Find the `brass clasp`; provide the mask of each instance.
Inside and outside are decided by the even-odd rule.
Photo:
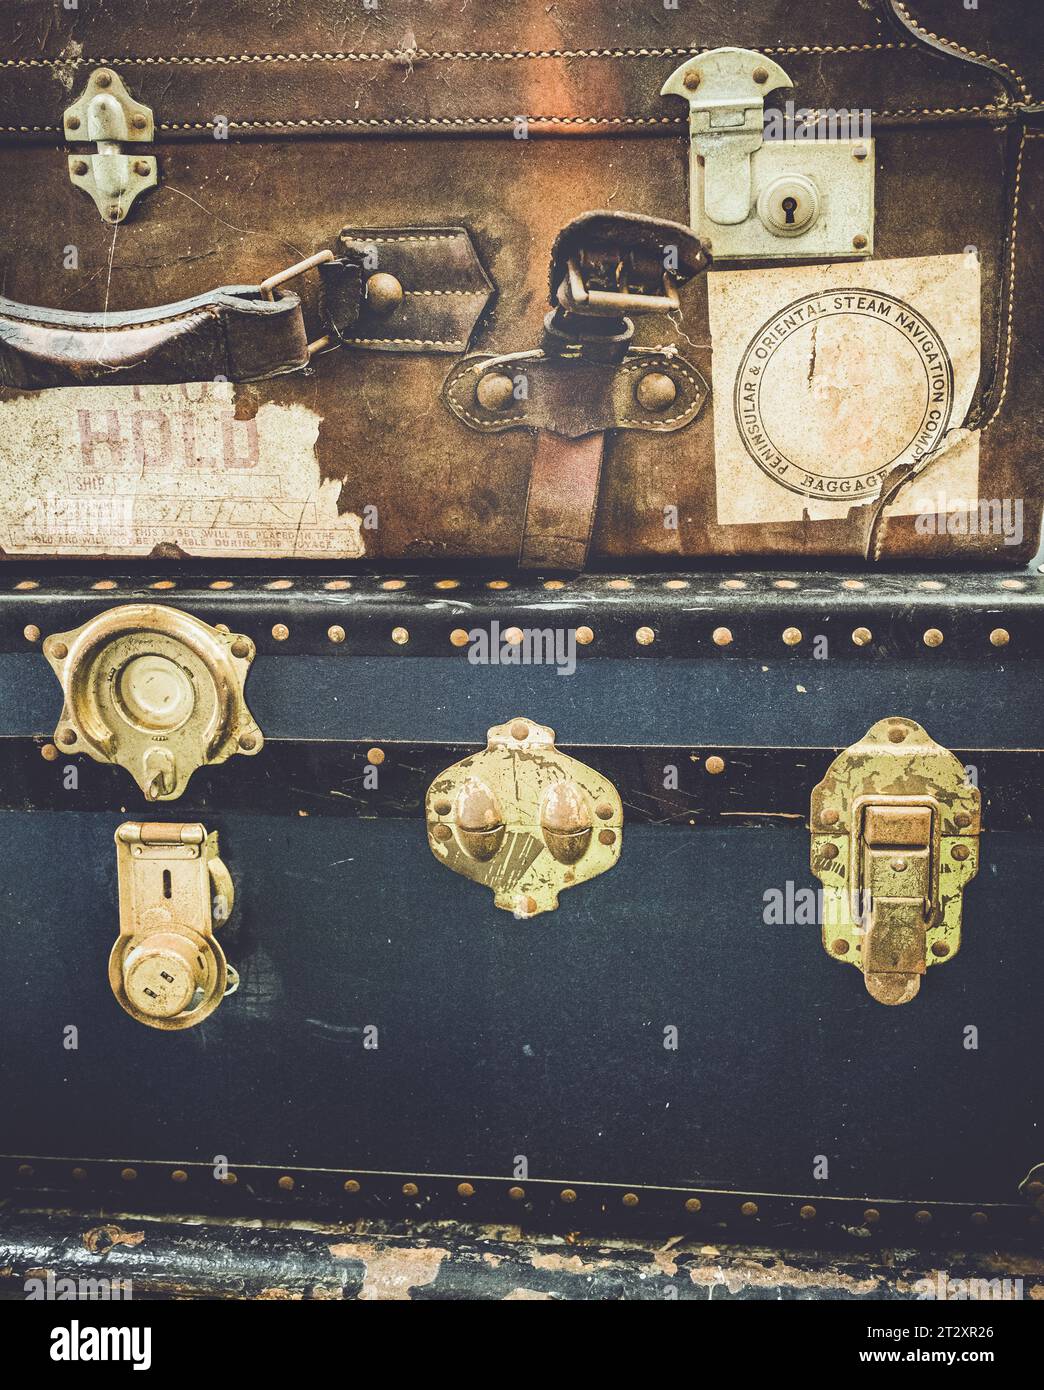
[[[151,144],[154,137],[154,117],[150,108],[134,100],[117,74],[103,67],[92,74],[83,93],[64,113],[64,133],[69,142],[92,142],[95,146],[95,153],[69,155],[69,176],[73,184],[84,189],[93,199],[104,221],[117,224],[124,221],[137,196],[158,183],[158,163],[155,156],[124,152],[125,144]]]

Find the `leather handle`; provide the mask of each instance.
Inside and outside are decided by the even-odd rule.
[[[24,390],[102,384],[152,384],[207,380],[252,381],[291,372],[307,365],[309,354],[300,298],[289,292],[276,299],[266,299],[259,287],[226,286],[197,297],[152,309],[106,314],[71,312],[28,306],[0,297],[0,385]]]

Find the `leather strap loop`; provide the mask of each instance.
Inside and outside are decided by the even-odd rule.
[[[519,562],[522,568],[530,570],[561,570],[577,572],[584,568],[595,523],[605,440],[603,432],[572,440],[542,430],[538,435],[530,477]]]

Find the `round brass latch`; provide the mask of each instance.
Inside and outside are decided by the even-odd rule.
[[[365,289],[366,306],[372,312],[382,317],[386,317],[399,307],[404,297],[403,287],[397,277],[385,272],[377,272],[367,279]]]
[[[636,399],[643,409],[652,413],[664,412],[677,398],[677,385],[671,377],[664,373],[648,372],[639,379],[635,388]]]

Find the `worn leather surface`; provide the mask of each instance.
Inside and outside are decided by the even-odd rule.
[[[228,286],[178,302],[149,309],[104,314],[40,308],[0,298],[0,385],[22,389],[105,384],[171,383],[222,378],[235,382],[254,381],[297,370],[309,361],[299,298],[291,293],[269,302],[254,287]]]
[[[519,564],[525,570],[559,570],[577,572],[586,567],[597,508],[605,442],[604,434],[589,435],[580,439],[569,439],[542,431],[537,439],[527,497]]]
[[[384,0],[376,14],[331,3],[190,3],[173,10],[142,0],[130,24],[100,4],[69,14],[35,1],[0,10],[0,126],[0,182],[10,193],[0,233],[0,285],[15,300],[88,311],[131,309],[205,292],[219,279],[251,283],[334,240],[343,226],[465,226],[497,293],[470,346],[479,353],[513,353],[539,342],[546,297],[547,248],[566,221],[590,208],[615,206],[679,221],[687,219],[687,142],[681,105],[658,98],[660,84],[686,53],[721,44],[763,47],[791,74],[798,103],[871,108],[877,149],[875,255],[881,259],[980,250],[982,272],[982,368],[973,411],[985,423],[980,462],[983,496],[1026,498],[1026,542],[1011,548],[995,537],[921,537],[906,519],[880,528],[880,559],[1003,562],[1029,557],[1040,522],[1042,139],[1019,131],[1020,112],[1000,74],[918,46],[876,8],[846,0],[826,5],[708,0],[667,12],[642,0],[529,7],[493,0],[481,7]],[[370,559],[516,558],[535,441],[524,429],[484,437],[464,427],[440,402],[446,357],[330,352],[318,359],[307,399],[323,414],[317,445],[322,477],[342,482],[341,509],[378,508],[382,524],[366,537]],[[684,431],[662,436],[620,430],[608,446],[592,552],[605,563],[660,563],[702,556],[862,556],[867,518],[721,527],[715,520],[713,401]],[[68,179],[66,152],[52,130],[84,80],[85,65],[68,46],[74,39],[88,56],[111,58],[134,95],[156,107],[160,181],[115,233]],[[683,315],[639,320],[635,341],[650,346],[672,344],[710,379],[705,287],[699,277],[681,292]],[[981,11],[1004,11],[1005,61],[1018,65],[1023,8],[1007,0],[982,0]],[[291,404],[302,399],[300,382],[278,378],[252,390],[254,400]],[[231,139],[214,141],[209,123],[219,110],[231,117]],[[516,140],[512,120],[520,112],[549,117]],[[170,57],[217,57],[256,54],[262,61],[173,62]],[[79,249],[79,270],[60,269],[69,242]],[[663,507],[677,507],[678,529],[664,529]],[[1014,253],[1010,237],[1017,171],[1019,194]],[[297,284],[310,313],[314,284]],[[121,53],[156,60],[118,64]]]

